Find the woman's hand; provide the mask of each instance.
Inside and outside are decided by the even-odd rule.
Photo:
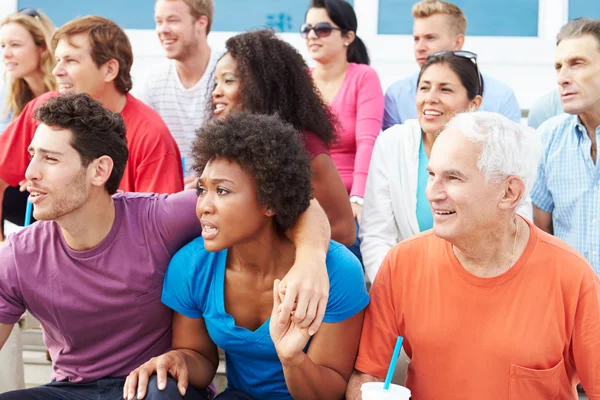
[[[132,400],[136,395],[136,387],[137,389],[137,395],[139,400],[143,399],[146,393],[149,379],[155,372],[157,376],[158,389],[163,391],[167,383],[167,373],[171,375],[177,382],[180,394],[184,397],[188,384],[188,371],[184,354],[176,350],[173,350],[158,357],[153,358],[130,373],[125,382],[123,393],[124,400]]]
[[[270,321],[270,334],[275,346],[278,355],[283,365],[296,365],[302,362],[304,354],[303,350],[311,336],[308,327],[303,328],[296,324],[291,317],[287,318],[287,322],[283,325],[278,322],[282,311],[282,302],[278,290],[279,280],[275,280],[273,291],[273,309]]]

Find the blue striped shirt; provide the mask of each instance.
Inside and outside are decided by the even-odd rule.
[[[552,214],[554,235],[570,244],[590,262],[596,272],[600,276],[600,168],[597,161],[595,165],[591,156],[591,141],[584,126],[576,115],[563,114],[552,118],[543,123],[538,129],[544,144],[544,153],[538,169],[538,175],[531,194],[533,204],[542,210]],[[596,130],[596,136],[600,137],[600,126]]]

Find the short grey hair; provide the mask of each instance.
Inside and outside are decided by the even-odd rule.
[[[467,139],[475,143],[481,143],[482,150],[478,157],[477,167],[485,177],[487,183],[495,183],[510,176],[519,177],[525,183],[525,191],[521,199],[522,205],[528,197],[537,174],[538,166],[543,150],[541,139],[534,129],[514,122],[497,113],[480,111],[478,112],[466,112],[457,115],[446,125],[446,129],[454,129],[461,133]]]
[[[597,40],[599,49],[600,51],[600,19],[584,18],[579,18],[569,22],[562,27],[557,36],[557,46],[562,40],[580,37],[584,35],[592,35]]]

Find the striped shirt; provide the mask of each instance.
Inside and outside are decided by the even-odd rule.
[[[174,60],[169,60],[147,75],[145,80],[140,87],[133,89],[137,97],[152,108],[162,117],[178,145],[181,154],[185,159],[185,165],[188,172],[193,162],[191,158],[191,146],[195,136],[195,131],[204,123],[207,103],[210,99],[213,86],[214,77],[214,70],[221,54],[215,51],[211,51],[211,57],[202,78],[192,87],[185,89],[178,75]]]
[[[570,244],[590,262],[596,272],[600,276],[600,168],[597,161],[595,165],[591,156],[591,141],[584,126],[576,115],[563,114],[552,118],[543,123],[538,129],[544,144],[544,153],[538,169],[538,175],[531,194],[533,204],[542,210],[552,214],[554,235]],[[600,137],[600,126],[596,130],[596,136]]]

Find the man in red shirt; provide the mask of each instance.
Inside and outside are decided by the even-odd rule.
[[[112,21],[98,16],[88,16],[68,22],[55,33],[52,44],[57,63],[53,72],[58,82],[58,91],[47,93],[31,101],[16,120],[12,122],[0,136],[0,203],[6,186],[18,186],[24,179],[29,160],[28,147],[38,126],[33,117],[34,111],[50,98],[62,93],[86,93],[103,104],[109,110],[120,113],[124,119],[127,131],[126,136],[129,153],[129,158],[119,189],[130,192],[174,193],[183,189],[183,175],[179,150],[165,123],[155,111],[129,94],[132,84],[130,72],[133,61],[131,45],[125,33]]]

